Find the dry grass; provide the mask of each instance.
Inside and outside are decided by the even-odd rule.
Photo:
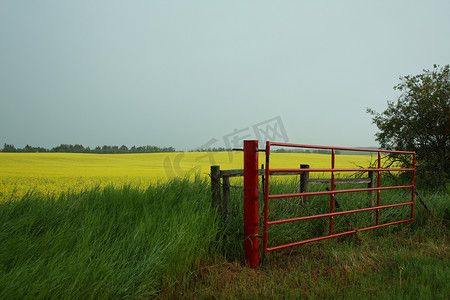
[[[427,259],[429,266],[443,262],[447,263],[447,272],[443,275],[449,277],[448,264],[450,257],[448,241],[440,239],[433,239],[419,243],[413,238],[406,238],[402,233],[379,237],[364,233],[361,240],[355,236],[342,240],[325,241],[270,253],[256,270],[245,266],[238,262],[231,262],[223,260],[202,264],[193,274],[188,283],[164,288],[158,298],[163,299],[253,299],[346,298],[355,299],[379,297],[384,298],[395,298],[397,294],[410,298],[407,289],[414,285],[426,286],[432,284],[420,280],[420,272],[427,270],[427,262],[421,267],[414,267],[414,261]],[[438,296],[449,289],[442,285],[446,278],[440,278],[440,290],[435,291]],[[398,292],[390,293],[388,288],[396,288]],[[410,273],[416,273],[417,281]]]

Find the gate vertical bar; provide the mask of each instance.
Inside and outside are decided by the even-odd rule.
[[[265,153],[266,159],[265,170],[265,174],[264,195],[264,214],[263,235],[263,252],[265,253],[267,252],[268,230],[268,208],[269,186],[269,176],[270,148],[270,142],[266,140],[266,146]]]
[[[335,176],[334,171],[331,171],[331,191],[334,191],[335,189],[334,184],[335,186]],[[333,194],[331,194],[330,213],[333,213],[334,211],[334,205],[335,195]],[[334,169],[335,167],[335,149],[332,149],[332,152],[331,169]],[[333,223],[334,221],[333,216],[330,216],[330,223],[329,230],[329,234],[332,235],[333,231]]]
[[[246,261],[250,267],[254,268],[258,267],[259,261],[259,216],[258,193],[259,184],[258,179],[258,140],[245,140],[244,143],[244,241],[245,257]]]
[[[414,217],[414,209],[415,191],[415,178],[416,160],[416,154],[414,151],[413,156],[413,164],[412,181],[412,199],[412,204],[413,202],[411,209],[411,219],[415,218]]]
[[[377,174],[377,187],[380,188],[381,182],[381,171],[378,171]],[[380,211],[378,208],[376,211],[376,225],[379,225],[379,219]],[[378,152],[378,169],[381,169],[381,154],[382,153]],[[377,206],[380,206],[380,190],[377,190]]]

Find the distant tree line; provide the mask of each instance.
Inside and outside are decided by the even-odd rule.
[[[73,145],[69,144],[62,144],[58,146],[48,149],[41,147],[35,147],[27,145],[23,148],[16,148],[14,145],[5,143],[2,152],[48,152],[71,153],[85,153],[108,154],[135,153],[149,153],[172,152],[177,151],[172,147],[144,146],[133,146],[130,148],[124,145],[120,146],[121,147],[105,145],[101,147],[100,146],[94,147],[96,148],[84,147],[83,145],[77,144]]]
[[[327,154],[331,154],[331,150],[327,150],[321,149],[311,150],[307,149],[303,150],[296,149],[294,150],[281,148],[274,151],[274,152],[279,153],[312,153]],[[188,152],[215,152],[234,151],[230,148],[220,147],[216,147],[210,148],[212,147],[208,148],[199,148]],[[335,153],[337,154],[341,154],[340,150],[336,150]]]
[[[199,148],[194,150],[188,151],[191,152],[218,152],[231,151],[233,150],[229,148],[219,147],[212,147],[207,148]]]
[[[277,149],[274,151],[272,152],[279,153],[307,153],[326,154],[331,154],[331,150],[323,149],[311,149],[313,150],[307,149],[297,149],[293,150],[289,149],[285,149],[281,148],[282,149]],[[336,150],[335,153],[337,155],[341,154],[341,152],[340,150]]]

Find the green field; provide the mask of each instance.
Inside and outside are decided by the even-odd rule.
[[[262,257],[260,267],[255,270],[245,266],[243,247],[243,196],[240,179],[232,179],[231,216],[229,223],[224,224],[218,212],[211,207],[211,190],[208,178],[200,174],[150,183],[146,187],[129,184],[100,185],[55,193],[30,192],[11,200],[3,200],[0,204],[0,299],[59,298],[79,299],[144,298],[230,299],[279,298],[297,299],[304,297],[321,299],[328,298],[445,299],[450,293],[450,257],[447,226],[450,214],[449,191],[433,192],[419,192],[432,213],[431,217],[417,201],[414,221],[272,252]],[[324,219],[273,227],[269,233],[269,242],[273,245],[321,235],[328,229],[328,222]],[[293,199],[272,202],[270,206],[270,219],[276,219],[322,212],[329,207],[329,197],[310,197],[310,205],[306,208]],[[335,219],[336,232],[346,230],[349,226],[360,227],[373,223],[373,212]],[[352,193],[338,197],[341,209],[364,207],[369,201],[367,193]],[[293,191],[298,188],[297,177],[289,180],[273,181],[273,193]],[[382,223],[406,217],[411,210],[397,208],[381,212]],[[382,193],[383,203],[395,203],[409,196],[398,189]],[[326,185],[314,185],[313,190],[324,190]],[[382,178],[383,184],[391,184],[390,178]]]

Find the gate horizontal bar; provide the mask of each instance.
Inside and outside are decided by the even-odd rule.
[[[296,172],[294,173],[303,172],[358,172],[377,171],[412,171],[415,169],[411,168],[372,168],[362,169],[358,168],[330,169],[312,169],[306,168],[304,169],[271,169],[270,168],[269,173],[281,172],[285,173],[286,172]]]
[[[285,223],[299,221],[319,218],[326,217],[341,215],[354,213],[367,211],[387,208],[396,207],[400,206],[413,205],[413,202],[406,202],[404,203],[392,204],[366,208],[352,210],[339,212],[328,213],[316,215],[307,216],[287,219],[273,221],[269,221],[268,220],[267,225],[272,225]]]
[[[382,227],[396,224],[411,221],[414,219],[412,218],[409,219],[401,220],[383,224],[367,227],[360,229],[348,231],[346,232],[329,235],[305,240],[297,242],[282,245],[271,247],[266,248],[264,252],[268,252],[285,248],[293,246],[299,245],[322,240],[341,236],[355,233],[361,231],[369,230]]]
[[[416,152],[412,151],[402,151],[392,150],[370,149],[354,148],[342,147],[333,147],[327,146],[311,145],[295,144],[287,143],[271,142],[267,142],[272,146],[282,146],[287,147],[304,148],[323,149],[327,150],[331,150],[336,149],[334,150],[353,151],[373,152],[386,153],[390,153],[409,154],[413,154]]]
[[[408,185],[404,186],[395,186],[383,187],[365,188],[353,189],[337,190],[327,191],[311,192],[301,193],[285,194],[281,194],[267,195],[268,199],[286,198],[295,197],[307,196],[322,195],[338,194],[343,193],[358,192],[369,191],[386,190],[408,188],[412,188],[415,186],[413,185]]]
[[[334,180],[335,184],[364,184],[373,182],[371,178],[335,178]],[[312,184],[328,184],[331,182],[331,178],[309,178],[308,181]]]

